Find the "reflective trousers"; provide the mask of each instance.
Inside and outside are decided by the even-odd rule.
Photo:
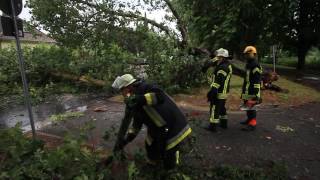
[[[226,108],[225,107],[226,99],[215,99],[214,101],[210,102],[210,120],[209,118],[210,123],[218,124],[220,121],[220,119],[224,119],[226,120],[228,119],[227,116]]]

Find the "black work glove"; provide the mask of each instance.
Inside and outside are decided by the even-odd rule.
[[[125,98],[124,101],[128,108],[132,109],[145,105],[146,103],[145,97],[142,95],[132,95],[130,96]]]
[[[122,151],[124,147],[125,147],[127,143],[126,142],[124,138],[123,140],[122,140],[119,142],[118,143],[113,150],[115,152]]]
[[[116,149],[119,150],[117,151],[123,150],[124,147],[134,139],[135,139],[136,135],[132,133],[128,133],[125,139],[121,140],[118,145]]]
[[[211,88],[209,92],[207,94],[207,100],[210,102],[214,101],[215,98],[216,100],[217,93],[217,89],[215,88]]]

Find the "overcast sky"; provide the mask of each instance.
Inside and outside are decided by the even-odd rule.
[[[18,16],[21,18],[25,20],[30,20],[31,16],[31,13],[30,15],[29,10],[31,9],[27,8],[24,7],[20,15]],[[27,0],[23,0],[23,5],[25,6],[26,3],[24,2]]]
[[[156,10],[158,11],[154,11],[151,13],[147,14],[147,17],[150,19],[152,19],[159,23],[162,22],[164,22],[164,18],[166,14],[167,13],[163,10]],[[31,15],[29,11],[31,10],[28,8],[24,7],[20,15],[18,16],[22,19],[28,21],[30,20],[32,15]],[[166,24],[169,26],[174,29],[175,25],[175,23],[173,22],[169,22],[169,24]],[[25,7],[26,2],[26,0],[23,0],[23,4]],[[2,14],[1,10],[0,13],[1,14]]]
[[[153,19],[157,21],[158,22],[162,22],[163,19],[166,13],[167,12],[163,11],[157,10],[159,11],[156,11],[150,14],[147,14],[147,18],[148,17],[151,19]],[[21,18],[25,20],[30,20],[31,18],[31,14],[29,13],[30,9],[28,8],[24,7],[20,15],[18,16]],[[26,2],[26,0],[23,0],[23,4],[25,7]]]

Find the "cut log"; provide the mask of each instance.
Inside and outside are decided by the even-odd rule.
[[[105,81],[97,79],[95,79],[91,77],[86,75],[78,76],[70,73],[57,71],[52,71],[51,70],[50,75],[60,78],[73,81],[78,81],[89,85],[93,85],[102,87],[106,85]]]

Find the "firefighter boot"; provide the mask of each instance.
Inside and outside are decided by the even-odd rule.
[[[228,120],[226,119],[220,119],[220,127],[224,129],[227,129],[228,127]]]
[[[255,118],[254,118],[250,120],[249,120],[248,124],[249,125],[244,128],[241,129],[244,131],[254,131],[256,129],[256,125],[257,123]]]

